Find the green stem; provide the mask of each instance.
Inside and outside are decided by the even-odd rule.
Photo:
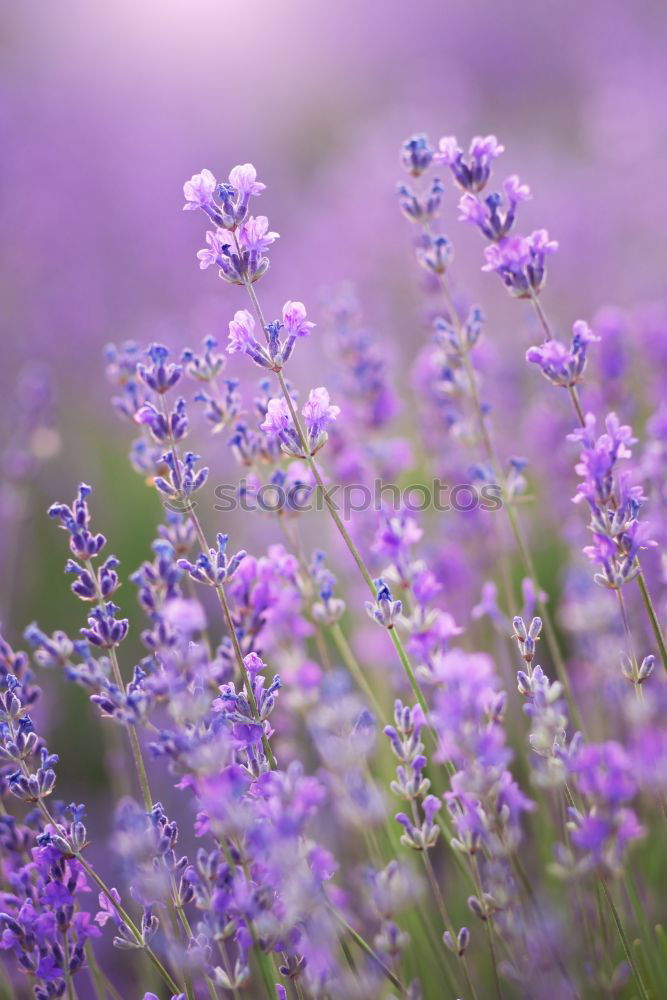
[[[88,971],[91,983],[96,1000],[106,1000],[107,992],[95,959],[90,940],[86,942],[85,949]]]
[[[98,1000],[104,1000],[108,992],[114,1000],[123,1000],[120,994],[111,982],[99,965],[95,956],[93,947],[89,940],[86,944],[86,954],[90,976],[93,981],[95,993]]]
[[[276,770],[277,764],[260,718],[258,707],[250,679],[244,661],[243,655],[233,622],[223,583],[218,583],[215,588],[234,650],[235,656],[254,720],[262,727],[262,745],[271,769]],[[167,435],[173,459],[174,475],[174,484],[180,496],[181,503],[195,530],[203,554],[208,555],[210,548],[201,524],[190,500],[182,491],[179,469],[179,456],[177,444],[171,429]],[[169,419],[165,400],[161,395],[160,400],[162,412],[169,428]]]
[[[332,519],[355,562],[373,598],[377,595],[372,578],[360,553],[345,526],[332,499],[325,486],[318,466],[311,452],[299,417],[281,370],[275,372],[288,408],[290,416],[297,434],[304,458],[320,491]],[[399,636],[391,629],[392,640],[406,673],[413,693],[428,719],[429,711],[425,697],[417,681]],[[266,322],[258,299],[251,282],[245,281],[245,287],[262,329],[266,336]]]
[[[653,982],[660,982],[662,978],[662,972],[660,964],[656,959],[654,944],[654,937],[646,915],[645,909],[640,898],[638,885],[632,871],[628,865],[626,881],[626,886],[631,907],[636,923],[642,934],[649,956],[648,963],[650,967],[649,976]]]
[[[69,968],[69,950],[66,931],[62,934],[63,939],[62,943],[63,951],[63,960],[65,976],[67,995],[68,1000],[76,1000],[76,995],[71,972]]]
[[[121,904],[116,901],[111,892],[103,880],[87,862],[80,853],[74,853],[74,856],[91,879],[95,882],[126,925],[137,942],[138,947],[144,951],[167,986],[175,994],[181,992],[179,987],[166,969],[156,953],[147,945],[143,941],[141,933]]]
[[[362,669],[353,652],[338,621],[330,627],[330,633],[343,662],[358,685],[364,693],[380,719],[386,720],[386,713],[380,704],[364,674]]]
[[[436,745],[437,745],[437,738],[428,720],[430,717],[430,711],[424,695],[419,685],[408,657],[400,638],[395,628],[391,626],[388,630],[401,662],[413,693],[422,710],[427,721],[427,725]]]
[[[650,1000],[649,994],[644,983],[640,972],[635,961],[632,950],[626,935],[615,904],[611,894],[604,879],[600,878],[602,890],[610,909],[614,923],[620,937],[626,958],[631,968],[636,981],[639,992],[643,1000]]]
[[[126,728],[133,758],[146,811],[150,813],[153,807],[153,803],[146,769],[136,728],[129,723]],[[125,685],[120,668],[116,649],[112,646],[109,650],[109,654],[114,680],[121,691],[125,691]],[[93,580],[99,609],[104,611],[104,598],[99,583],[97,574],[91,560],[87,559],[85,563],[87,569]]]
[[[193,939],[193,935],[189,921],[183,907],[174,903],[174,908],[185,933],[188,942]],[[218,996],[214,984],[207,975],[204,977],[211,1000],[218,1000]],[[232,987],[232,992],[235,1000],[238,1000],[239,995],[236,989]]]
[[[424,865],[431,891],[440,915],[444,930],[448,931],[454,941],[456,941],[456,934],[453,923],[449,915],[444,898],[441,891],[427,849],[420,852],[422,856]],[[461,956],[464,975],[473,1000],[477,1000],[476,992],[470,976],[467,963],[464,955]],[[413,799],[411,804],[412,808],[413,820],[417,822],[416,806]],[[458,992],[458,984],[455,991]]]
[[[641,567],[639,557],[637,557],[637,563],[640,567],[637,579],[645,607],[658,647],[663,666],[667,671],[667,648],[664,637]],[[551,328],[543,308],[536,295],[532,295],[531,300],[544,331],[547,340],[552,339]],[[579,399],[577,387],[574,385],[569,387],[569,396],[576,414],[580,426],[585,427],[585,415]]]
[[[368,943],[340,913],[332,907],[332,911],[335,917],[341,925],[364,953],[374,961],[382,973],[404,997],[406,993],[405,988],[400,980],[382,960]]]
[[[659,649],[661,660],[666,671],[667,669],[667,648],[664,637],[644,576],[643,571],[640,569],[637,579],[639,587],[648,617]]]
[[[493,972],[495,989],[498,1000],[503,1000],[503,995],[498,968],[498,964],[495,943],[495,930],[491,916],[487,915],[483,922],[485,926],[489,948]],[[477,859],[471,859],[471,870],[479,901],[483,906],[483,887]]]
[[[558,677],[570,706],[573,720],[578,729],[583,729],[577,706],[572,694],[564,658],[560,650],[555,628],[551,620],[551,614],[541,596],[541,589],[534,564],[516,512],[509,497],[505,497],[503,507],[506,512],[519,554],[525,570],[533,585],[536,595],[536,602],[543,622],[546,641]],[[452,297],[446,278],[440,274],[439,279],[440,288],[452,322],[459,335],[461,346],[461,355],[468,381],[480,436],[486,456],[498,483],[502,486],[504,477],[487,426],[477,387],[476,377],[468,349],[464,347],[465,341],[461,320]]]
[[[545,340],[549,341],[553,339],[552,330],[537,294],[532,291],[530,298],[545,336]]]

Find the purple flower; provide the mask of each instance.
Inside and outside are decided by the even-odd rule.
[[[483,203],[472,193],[466,192],[460,199],[458,207],[459,209],[459,221],[469,222],[483,228],[486,224],[487,212]]]
[[[631,760],[622,745],[612,740],[605,743],[584,746],[572,764],[572,770],[577,776],[577,784],[581,792],[596,803],[613,808],[632,799],[637,791],[636,782],[631,772]]]
[[[190,635],[196,632],[204,631],[206,627],[206,618],[204,610],[197,600],[175,597],[165,603],[163,613],[165,622],[176,630]]]
[[[278,232],[268,232],[269,221],[266,216],[251,216],[239,227],[238,234],[239,242],[244,249],[261,254],[279,237]]]
[[[308,399],[302,409],[310,439],[317,440],[330,424],[334,422],[340,413],[340,407],[330,403],[329,391],[324,387],[318,387],[310,391]]]
[[[407,171],[414,177],[418,177],[431,165],[433,158],[433,152],[426,135],[417,135],[411,137],[403,143],[400,155],[402,164]]]
[[[290,337],[302,337],[308,335],[315,324],[307,319],[306,309],[303,303],[298,301],[286,301],[283,307],[282,314],[282,322]]]
[[[481,270],[488,271],[496,271],[512,295],[521,298],[528,298],[540,292],[544,284],[546,275],[546,257],[558,250],[558,242],[549,239],[546,229],[534,231],[529,237],[511,236],[505,237],[484,249],[486,263]]]
[[[196,255],[199,261],[200,270],[206,269],[213,265],[222,266],[221,256],[223,252],[223,247],[229,244],[229,240],[224,230],[216,230],[215,232],[207,230],[205,239],[208,245],[208,249],[199,250]]]
[[[526,353],[526,360],[539,366],[546,379],[556,386],[571,387],[581,381],[587,363],[587,349],[589,344],[600,340],[583,320],[577,320],[573,326],[573,337],[570,347],[555,339],[545,341],[542,345],[530,347]]]
[[[376,592],[376,601],[366,601],[365,605],[367,613],[371,619],[383,628],[392,629],[402,610],[402,601],[394,600],[390,589],[382,577],[374,580]]]
[[[291,426],[291,419],[287,403],[284,398],[276,398],[269,400],[266,415],[261,427],[269,437],[278,437]]]
[[[308,399],[301,410],[305,423],[305,431],[309,453],[313,455],[323,447],[327,440],[327,427],[336,420],[340,412],[340,408],[330,403],[329,393],[326,388],[320,387],[310,391]],[[303,457],[303,446],[297,428],[293,425],[288,405],[284,397],[267,400],[264,421],[260,426],[271,439],[277,439],[285,453],[297,457]]]
[[[636,440],[629,425],[621,425],[615,413],[608,414],[605,421],[606,432],[597,437],[595,416],[589,413],[585,417],[584,426],[576,428],[568,438],[582,445],[580,460],[574,468],[582,480],[573,499],[575,503],[586,501],[591,513],[590,528],[594,544],[583,549],[586,555],[601,566],[601,571],[593,577],[598,584],[615,590],[636,577],[640,568],[637,556],[640,549],[656,545],[647,526],[639,523],[638,516],[645,498],[641,486],[632,484],[630,474],[617,470],[617,463],[632,456],[630,447]]]
[[[517,207],[520,202],[530,199],[531,195],[528,186],[521,183],[517,175],[512,175],[503,182],[504,197],[496,193],[488,195],[482,203],[473,193],[467,192],[461,197],[459,204],[459,220],[477,225],[487,238],[496,242],[506,237],[514,225]]]
[[[193,175],[191,179],[184,184],[183,191],[187,202],[184,206],[184,210],[189,210],[204,209],[212,204],[217,182],[213,174],[207,169],[203,169],[201,173]]]
[[[412,222],[423,224],[432,223],[438,215],[444,191],[442,183],[438,178],[434,178],[426,192],[417,192],[408,185],[403,183],[398,185],[399,204],[405,216]]]
[[[229,174],[229,183],[242,195],[259,195],[265,190],[266,185],[258,181],[256,169],[251,163],[246,163],[232,168]]]
[[[492,162],[504,152],[504,147],[500,145],[494,135],[483,137],[475,137],[471,142],[467,161],[454,136],[444,137],[439,140],[439,148],[434,157],[435,161],[449,166],[456,182],[463,190],[471,192],[479,192],[485,187],[490,175]]]
[[[233,319],[229,324],[229,339],[227,347],[227,353],[245,352],[249,348],[253,348],[257,343],[254,336],[255,326],[255,320],[251,313],[245,309],[236,311]]]

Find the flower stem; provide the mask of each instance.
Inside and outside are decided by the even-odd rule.
[[[650,1000],[648,992],[644,983],[625,932],[612,896],[604,879],[600,879],[602,890],[605,896],[611,912],[613,920],[619,935],[627,961],[631,968],[642,1000]]]
[[[175,994],[180,993],[180,988],[171,976],[157,955],[150,947],[144,943],[140,932],[121,904],[116,901],[111,892],[103,880],[87,862],[79,852],[73,855],[89,876],[97,885],[131,932],[141,950],[144,951],[169,989]]]
[[[218,583],[215,588],[233,647],[235,656],[254,720],[261,726],[263,750],[272,770],[276,770],[277,764],[260,718],[258,706],[247,670],[227,599],[223,583]],[[179,494],[182,505],[194,528],[203,554],[208,554],[210,549],[200,521],[189,498],[183,493],[180,480],[178,448],[173,432],[169,430],[168,437],[173,459],[174,483]],[[170,427],[164,399],[161,395],[160,400],[167,427]]]
[[[382,973],[404,997],[406,994],[406,989],[400,980],[382,960],[377,954],[372,947],[354,928],[342,915],[339,911],[332,907],[332,912],[337,920],[364,953],[374,961]]]
[[[636,556],[640,568],[637,578],[638,583],[648,618],[658,646],[663,667],[667,670],[667,646],[646,582],[640,563],[639,556]],[[569,395],[580,426],[585,427],[585,417],[576,386],[570,386]],[[542,306],[537,297],[533,296],[531,300],[545,332],[546,340],[552,339],[551,328]]]
[[[579,729],[583,729],[577,705],[572,693],[567,670],[550,613],[541,595],[542,591],[530,551],[517,515],[509,497],[502,506],[506,512],[519,554],[526,572],[534,587],[537,605],[544,624],[544,632],[548,648],[558,677],[570,706],[573,720]],[[487,427],[477,387],[476,379],[468,349],[462,346],[461,354],[467,377],[480,436],[485,453],[498,483],[503,486],[503,479],[500,464]],[[445,277],[441,274],[439,282],[444,301],[452,322],[459,336],[459,341],[463,346],[464,338],[461,320]]]
[[[153,802],[146,769],[136,728],[129,723],[126,728],[133,758],[146,811],[150,813],[153,807]],[[121,691],[126,690],[120,667],[116,650],[112,645],[109,650],[109,654],[114,680]],[[87,559],[85,563],[86,567],[94,582],[98,606],[103,612],[104,608],[104,598],[100,588],[98,577],[91,560]]]
[[[380,704],[364,674],[338,622],[330,626],[330,633],[343,662],[358,685],[368,699],[374,710],[380,719],[386,721],[386,713]]]
[[[337,529],[353,558],[372,596],[376,593],[372,577],[358,549],[352,539],[335,505],[326,488],[317,464],[310,451],[302,425],[282,372],[278,371],[276,375],[298,437],[305,460],[321,493],[331,517]],[[430,717],[426,699],[420,687],[400,638],[394,629],[389,629],[391,637],[405,671],[413,693],[426,717]],[[246,280],[245,287],[262,329],[266,336],[266,322],[258,299],[251,282]]]
[[[97,1000],[105,1000],[108,992],[114,1000],[124,1000],[99,965],[97,961],[92,944],[89,940],[85,947],[89,971],[94,984],[94,989]]]
[[[646,582],[642,569],[640,569],[637,579],[639,587],[648,617],[659,649],[661,660],[666,671],[667,669],[667,648],[664,637]]]

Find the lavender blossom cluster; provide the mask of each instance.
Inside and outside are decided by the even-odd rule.
[[[662,536],[646,517],[660,477],[664,421],[653,415],[640,459],[632,460],[639,439],[617,413],[597,411],[603,395],[592,379],[581,398],[590,353],[602,336],[584,319],[573,320],[571,340],[555,337],[544,300],[548,264],[559,246],[543,228],[520,236],[519,213],[532,192],[515,174],[496,184],[492,174],[504,148],[494,136],[474,137],[466,153],[450,135],[434,146],[420,134],[402,145],[398,206],[410,224],[430,335],[414,354],[417,423],[411,441],[393,435],[400,404],[390,357],[362,321],[358,298],[349,288],[331,296],[319,312],[296,299],[264,305],[256,290],[279,234],[252,207],[266,189],[252,164],[235,165],[222,183],[206,168],[184,183],[185,210],[203,213],[207,227],[198,263],[230,286],[228,338],[174,351],[161,343],[109,345],[105,361],[116,411],[134,431],[129,460],[157,499],[155,537],[127,574],[96,523],[93,488],[81,483],[71,503],[55,502],[47,512],[67,540],[71,592],[86,606],[77,636],[27,625],[24,652],[0,637],[0,947],[6,996],[111,1000],[342,1000],[625,997],[658,998],[667,994],[667,937],[663,928],[667,795],[667,652],[662,625],[667,577],[658,557]],[[459,192],[458,219],[478,229],[485,242],[481,265],[531,312],[542,343],[516,348],[516,371],[525,360],[559,391],[544,405],[561,407],[571,480],[534,484],[530,460],[510,453],[496,428],[483,354],[491,323],[461,289],[451,238],[442,231],[449,177]],[[110,753],[111,814],[59,798],[59,781],[67,785],[40,706],[42,672],[54,672],[84,690]],[[271,544],[250,553],[234,541],[235,522],[210,524],[202,500],[211,487],[202,426],[233,456],[245,484],[295,484],[323,494],[316,548],[297,508],[249,514],[269,522]],[[504,499],[498,510],[446,516],[389,508],[344,519],[327,491],[333,484],[396,477],[415,466],[435,474],[467,467],[472,482],[494,483]],[[567,615],[567,585],[540,555],[539,534],[554,531],[538,489],[569,501],[565,541],[595,612],[576,630]],[[306,337],[314,340],[328,384],[299,391],[295,360]],[[460,625],[452,608],[466,566],[481,597]],[[124,581],[132,584],[144,624],[134,656]],[[226,377],[227,355],[241,355],[247,379]]]

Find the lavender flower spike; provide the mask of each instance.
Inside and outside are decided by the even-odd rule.
[[[485,137],[476,137],[471,141],[467,161],[455,137],[451,136],[441,138],[439,142],[439,149],[434,158],[436,162],[447,165],[451,170],[456,184],[465,191],[476,193],[484,188],[490,176],[492,162],[504,152],[504,148],[493,134]]]
[[[529,237],[512,236],[505,237],[498,242],[486,247],[484,251],[486,263],[481,270],[496,271],[512,296],[520,298],[530,298],[542,291],[546,278],[546,257],[558,250],[558,242],[549,239],[548,232],[544,229],[534,231]]]
[[[542,345],[530,347],[526,353],[526,360],[539,366],[545,378],[553,385],[568,388],[575,386],[582,378],[586,367],[588,345],[599,340],[585,321],[579,320],[573,324],[573,335],[570,347],[555,339],[547,340]]]

